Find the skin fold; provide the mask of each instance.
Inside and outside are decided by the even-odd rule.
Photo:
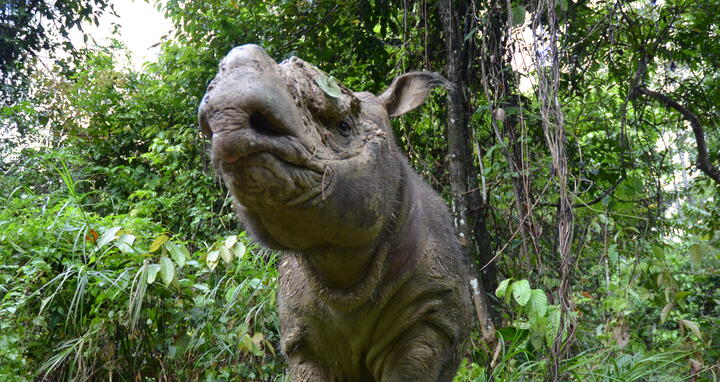
[[[382,95],[351,91],[313,66],[295,57],[278,64],[255,44],[234,48],[224,59],[199,108],[199,126],[212,143],[211,153],[214,166],[233,195],[236,212],[245,229],[264,245],[280,251],[279,310],[281,326],[281,348],[288,360],[291,381],[451,381],[458,366],[471,321],[466,258],[457,240],[448,210],[441,198],[412,170],[394,141],[389,117],[397,117],[421,105],[432,87],[445,84],[437,73],[411,72],[398,77]]]

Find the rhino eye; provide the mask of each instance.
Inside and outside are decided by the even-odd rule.
[[[343,120],[338,123],[337,127],[340,132],[343,136],[347,136],[350,134],[351,128],[351,123],[347,120]]]

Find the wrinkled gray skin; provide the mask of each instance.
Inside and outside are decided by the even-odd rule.
[[[393,140],[389,116],[399,116],[422,104],[430,88],[444,81],[436,73],[414,72],[398,77],[384,94],[355,93],[340,85],[341,97],[317,85],[326,75],[313,66],[294,57],[277,65],[259,46],[247,45],[235,48],[221,61],[219,73],[209,86],[199,110],[200,127],[212,141],[212,161],[234,197],[236,210],[245,227],[265,246],[281,250],[279,304],[282,352],[287,356],[291,381],[452,381],[470,328],[470,303],[462,250],[457,242],[449,214],[442,200],[409,166]]]

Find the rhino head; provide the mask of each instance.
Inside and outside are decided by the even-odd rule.
[[[389,117],[399,116],[421,105],[432,86],[442,84],[444,80],[437,73],[423,72],[409,73],[396,78],[388,89],[379,96],[364,92],[353,92],[335,81],[317,68],[295,57],[278,64],[258,45],[244,45],[233,49],[221,62],[218,74],[210,84],[199,108],[199,124],[204,134],[212,140],[211,156],[214,166],[233,195],[236,209],[246,228],[265,245],[275,249],[300,251],[361,249],[373,246],[383,228],[391,221],[400,180],[403,160],[394,142]]]

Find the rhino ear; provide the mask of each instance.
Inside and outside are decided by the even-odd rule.
[[[425,101],[430,89],[437,86],[450,87],[450,83],[439,74],[435,72],[420,71],[407,73],[395,78],[390,86],[378,97],[380,101],[385,107],[390,117],[396,117],[404,114],[418,107]]]
[[[206,98],[204,96],[198,109],[198,123],[201,131],[206,138],[212,138],[212,132],[209,125],[205,111],[206,107]]]

